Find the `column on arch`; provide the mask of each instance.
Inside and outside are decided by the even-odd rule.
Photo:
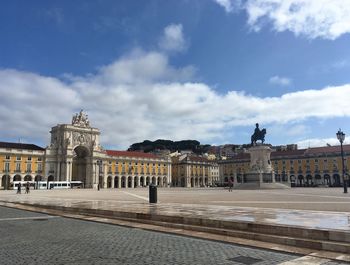
[[[66,161],[66,181],[72,181],[72,159],[71,161],[70,159]]]
[[[118,176],[118,177],[117,181],[118,179],[117,188],[119,188],[120,190],[121,186],[121,176]]]
[[[167,168],[167,184],[170,183],[172,183],[172,174],[171,169],[172,171],[171,164],[172,163],[168,163]]]
[[[237,186],[238,184],[237,175],[236,171],[233,175],[234,179],[233,184],[233,186]]]
[[[137,187],[140,187],[140,176],[138,176],[137,181]]]
[[[105,188],[106,190],[107,187],[108,175],[104,174],[103,181],[103,188]],[[105,172],[107,172],[106,170]]]
[[[135,188],[135,176],[131,176],[131,188]]]

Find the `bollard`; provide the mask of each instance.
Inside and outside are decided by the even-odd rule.
[[[157,203],[157,186],[153,184],[150,184],[149,187],[149,203]]]

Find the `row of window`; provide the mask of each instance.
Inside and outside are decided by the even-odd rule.
[[[124,165],[127,163],[124,161],[121,163]],[[130,166],[133,164],[130,162],[127,164]],[[112,163],[112,161],[109,161],[109,165],[113,164]],[[116,165],[117,167],[119,162],[117,160]],[[138,164],[138,162],[133,163],[137,166]],[[151,165],[150,164],[151,163],[146,163],[147,166]],[[159,162],[158,164],[159,168],[161,165]],[[162,165],[165,167],[168,165],[164,164]],[[142,161],[141,165],[143,166],[144,164]],[[153,163],[152,165],[154,166],[157,164]]]
[[[9,172],[10,170],[10,164],[9,162],[5,162],[4,165],[4,170],[5,172]],[[20,172],[21,170],[21,163],[16,163],[15,166],[15,170],[16,172]],[[30,171],[31,173],[32,169],[32,164],[27,164],[26,167],[26,171]],[[38,171],[42,171],[42,164],[40,163],[38,164],[37,165],[37,169]]]
[[[337,163],[338,162],[337,158],[333,158],[332,161],[333,159],[333,163]],[[319,160],[318,159],[314,159],[314,163],[317,164],[318,164]],[[324,159],[323,161],[324,163],[328,163],[328,159]],[[302,160],[299,160],[297,161],[299,165],[300,164],[302,163]],[[308,163],[309,165],[310,161],[308,158],[306,161],[307,165]],[[284,160],[282,160],[282,164],[286,164],[286,161]],[[294,160],[290,160],[290,164],[293,164],[294,162]],[[277,160],[273,162],[277,165],[278,164],[278,160]],[[344,161],[346,161],[346,158],[344,158]]]
[[[146,170],[149,173],[151,170],[154,174],[157,171],[159,174],[161,171],[161,170],[159,167],[158,170],[156,170],[153,168],[149,169],[148,167]],[[131,173],[133,171],[137,172],[140,171],[136,168],[132,167],[128,169],[128,172]],[[110,165],[108,168],[108,172],[112,172],[112,168]],[[121,171],[123,172],[127,172],[126,171],[125,167],[122,167]],[[162,171],[167,172],[167,168],[166,167],[162,169],[164,170]],[[141,170],[142,175],[145,170],[142,168],[141,169]],[[100,168],[100,171],[102,171],[102,168]]]
[[[21,161],[22,159],[22,157],[21,156],[17,156],[16,159],[16,161]],[[5,156],[5,160],[10,160],[11,158],[11,156],[7,155]],[[27,159],[27,161],[32,161],[32,157],[30,156],[28,156]],[[38,157],[37,159],[38,161],[42,161],[42,157]]]

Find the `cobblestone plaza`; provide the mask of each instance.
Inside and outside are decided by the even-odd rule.
[[[167,234],[167,229],[162,230],[165,234],[143,230],[143,225],[131,228],[67,219],[63,217],[26,212],[0,207],[0,231],[3,235],[2,242],[14,240],[14,243],[2,245],[1,252],[3,264],[48,264],[118,264],[284,264],[348,264],[344,261],[335,261],[322,257],[266,250],[206,240]],[[341,211],[347,216],[350,211],[350,197],[342,192],[342,188],[300,188],[270,191],[262,190],[249,191],[245,190],[235,190],[231,192],[222,188],[201,189],[185,188],[158,188],[158,201],[156,208],[176,214],[174,210],[182,211],[186,210],[191,215],[205,214],[207,218],[254,218],[258,221],[264,220],[272,225],[286,223],[294,224],[291,215],[298,213],[298,225],[316,226],[321,225],[335,229],[349,230],[349,223],[341,219]],[[147,187],[138,189],[110,190],[79,189],[75,190],[33,190],[28,194],[15,194],[15,191],[0,191],[0,201],[37,205],[65,205],[69,207],[92,207],[96,209],[116,209],[121,208],[132,213],[137,208],[145,210],[149,208]],[[259,247],[269,248],[267,243],[260,243]],[[192,232],[186,231],[185,235],[197,236]],[[305,215],[304,224],[301,217],[301,212]],[[206,215],[207,210],[211,211],[211,215]],[[323,218],[329,222],[323,223]]]

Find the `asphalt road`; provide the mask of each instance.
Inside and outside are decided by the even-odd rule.
[[[201,264],[226,264],[230,265],[237,264],[246,264],[267,265],[278,264],[302,258],[300,256],[239,246],[212,241],[154,232],[138,229],[78,220],[18,210],[4,207],[0,207],[0,264],[4,265],[11,264],[85,264]],[[346,264],[327,261],[322,263],[327,265],[338,264]]]

